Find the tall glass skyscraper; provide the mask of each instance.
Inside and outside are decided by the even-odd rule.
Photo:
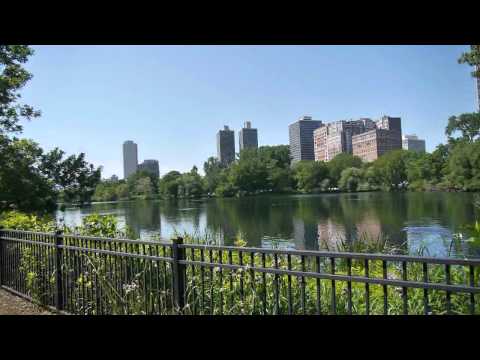
[[[316,129],[322,126],[322,121],[312,120],[312,118],[308,116],[304,116],[296,122],[289,125],[289,136],[290,154],[292,161],[292,163],[303,160],[315,160],[314,153],[314,136],[313,134]]]
[[[126,179],[137,171],[138,161],[138,153],[137,144],[130,140],[123,142],[123,157],[124,175],[124,179]]]
[[[217,152],[218,160],[224,165],[228,165],[235,160],[235,140],[234,131],[230,130],[228,126],[224,126],[224,129],[219,131],[217,134]]]

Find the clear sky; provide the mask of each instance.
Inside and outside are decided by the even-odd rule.
[[[26,66],[35,76],[22,92],[24,101],[42,110],[42,117],[26,124],[22,136],[34,139],[48,151],[57,145],[69,154],[86,152],[88,161],[104,167],[103,177],[115,174],[123,178],[122,144],[126,139],[138,143],[139,163],[145,159],[158,159],[161,175],[171,170],[189,171],[194,164],[203,172],[203,162],[210,156],[216,156],[216,132],[226,124],[236,131],[236,149],[238,153],[238,131],[247,119],[258,129],[259,145],[288,144],[288,125],[306,114],[317,120],[328,121],[363,117],[378,118],[384,115],[401,116],[404,135],[414,133],[426,139],[428,152],[445,140],[444,131],[449,116],[476,110],[475,86],[468,65],[458,65],[457,59],[469,46],[34,46],[36,52]]]

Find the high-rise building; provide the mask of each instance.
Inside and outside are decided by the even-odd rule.
[[[361,120],[349,121],[342,120],[326,124],[322,126],[314,131],[314,145],[315,161],[330,161],[337,155],[341,153],[353,154],[352,140],[352,136],[363,132],[374,127],[375,125],[373,121],[369,119],[359,119]]]
[[[409,150],[418,152],[422,152],[424,153],[426,151],[425,140],[417,138],[419,137],[415,135],[405,135],[403,136],[402,137],[402,146],[404,150]]]
[[[376,128],[353,136],[352,141],[353,155],[360,157],[363,161],[373,161],[387,152],[393,150],[402,149],[401,120],[400,118],[396,118],[385,116],[375,122]]]
[[[297,121],[289,125],[289,137],[290,155],[293,163],[303,160],[315,160],[314,149],[314,138],[313,134],[315,130],[322,126],[322,121],[316,120],[312,120],[312,117],[308,116],[303,116]]]
[[[257,129],[253,128],[251,128],[251,123],[250,121],[246,121],[243,128],[239,131],[239,151],[249,148],[258,148],[258,136]]]
[[[230,130],[228,126],[224,126],[224,129],[219,131],[217,134],[217,156],[220,162],[224,165],[228,165],[232,163],[235,159],[235,140],[234,131]]]
[[[159,171],[159,164],[157,160],[144,160],[143,163],[139,164],[137,168],[139,172],[140,171],[144,171],[148,172],[152,174],[156,177],[158,178],[160,174]]]
[[[124,175],[124,179],[126,179],[137,171],[138,159],[138,153],[137,144],[130,140],[123,142],[123,157]]]

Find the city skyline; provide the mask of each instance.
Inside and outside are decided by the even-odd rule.
[[[162,165],[162,174],[172,170],[189,171],[194,164],[202,172],[204,160],[215,155],[215,144],[212,135],[227,122],[238,130],[245,120],[250,119],[261,134],[258,146],[288,144],[287,126],[302,114],[313,114],[326,122],[344,118],[376,117],[380,114],[394,114],[402,118],[404,134],[416,133],[427,140],[427,151],[431,152],[439,144],[446,141],[444,130],[450,115],[478,110],[476,84],[470,75],[470,69],[457,63],[458,56],[470,47],[461,46],[120,46],[34,46],[36,53],[25,67],[35,75],[22,94],[22,100],[42,110],[42,117],[26,124],[22,137],[35,139],[47,151],[57,146],[71,154],[85,151],[88,161],[104,167],[103,177],[122,176],[122,160],[115,148],[126,139],[132,138],[141,145],[138,158],[157,158]]]

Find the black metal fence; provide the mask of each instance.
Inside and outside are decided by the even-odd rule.
[[[284,250],[186,244],[179,238],[169,242],[158,242],[78,236],[58,233],[43,233],[0,229],[0,287],[41,304],[66,313],[91,315],[114,314],[333,314],[479,314],[479,290],[480,260],[470,259],[434,258],[391,255]]]

